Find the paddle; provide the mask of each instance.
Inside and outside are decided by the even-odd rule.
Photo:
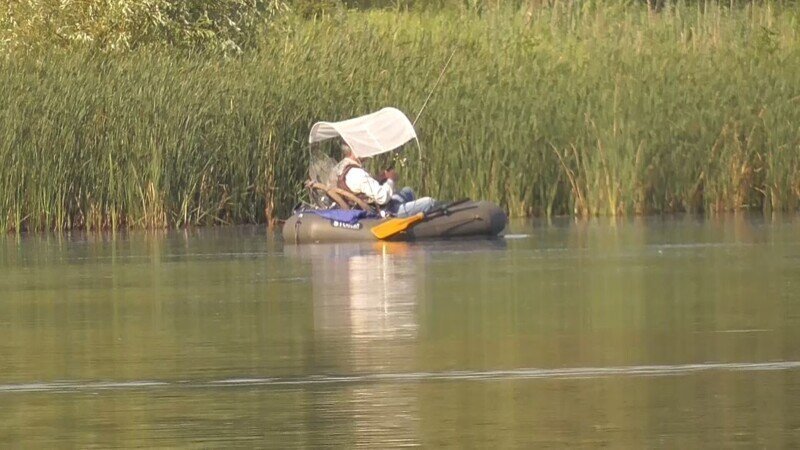
[[[449,208],[469,201],[471,199],[466,198],[448,203],[434,208],[426,213],[422,212],[412,216],[404,218],[392,218],[376,226],[371,229],[372,234],[379,239],[383,240],[394,236],[406,230],[415,224],[427,218],[435,217],[441,215],[446,215]]]

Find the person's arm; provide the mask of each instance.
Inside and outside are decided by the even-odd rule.
[[[379,205],[384,205],[390,201],[393,194],[394,181],[390,179],[381,184],[369,175],[365,170],[356,167],[349,170],[345,178],[346,185],[355,193],[361,193],[365,195],[374,202]]]

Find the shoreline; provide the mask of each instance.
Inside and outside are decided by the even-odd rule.
[[[750,209],[706,213],[702,212],[681,212],[655,213],[643,215],[609,216],[598,216],[582,217],[573,215],[509,217],[509,224],[502,234],[488,239],[503,239],[510,227],[526,224],[537,228],[544,227],[558,227],[573,223],[588,225],[610,223],[626,225],[655,222],[697,221],[728,222],[744,220],[755,223],[762,221],[766,224],[800,220],[800,211],[777,211],[767,212]],[[281,230],[284,220],[280,220],[274,225],[263,223],[244,223],[221,225],[191,225],[180,228],[123,228],[113,229],[109,228],[95,229],[79,228],[67,230],[38,230],[10,231],[3,234],[6,238],[19,238],[23,239],[47,237],[68,238],[109,237],[114,238],[118,235],[152,235],[185,234],[189,236],[195,234],[243,231],[248,235],[265,235],[271,240],[282,236]],[[351,242],[344,244],[366,245],[362,242]],[[458,238],[444,239],[443,240],[458,240]]]

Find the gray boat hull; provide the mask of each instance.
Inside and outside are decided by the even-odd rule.
[[[396,241],[478,236],[496,236],[503,231],[507,223],[507,216],[503,210],[493,203],[486,201],[472,201],[455,206],[449,210],[449,214],[424,220],[390,239]],[[373,218],[363,219],[356,225],[344,224],[324,218],[312,213],[299,212],[288,218],[283,227],[283,237],[285,242],[298,244],[313,243],[372,241],[379,240],[370,232],[371,228],[390,219]]]

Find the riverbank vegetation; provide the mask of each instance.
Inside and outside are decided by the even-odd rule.
[[[339,4],[317,11],[282,2],[217,2],[222,9],[193,16],[191,11],[160,10],[164,29],[146,20],[154,9],[144,9],[134,22],[67,19],[57,14],[25,24],[6,9],[0,33],[0,226],[5,230],[180,226],[260,222],[287,216],[301,191],[307,163],[307,133],[314,120],[339,120],[394,105],[415,117],[449,58],[453,57],[417,125],[422,145],[422,159],[415,149],[402,152],[404,182],[441,199],[468,196],[501,202],[512,215],[616,215],[683,211],[710,212],[749,208],[796,211],[800,197],[800,10],[796,3],[682,4],[654,10],[644,3],[582,2],[524,2],[517,7],[465,2],[463,6],[420,11],[414,8],[347,9]],[[146,29],[120,40],[120,31],[138,23]],[[57,20],[100,28],[78,32]],[[168,6],[173,2],[141,0],[141,4]]]

